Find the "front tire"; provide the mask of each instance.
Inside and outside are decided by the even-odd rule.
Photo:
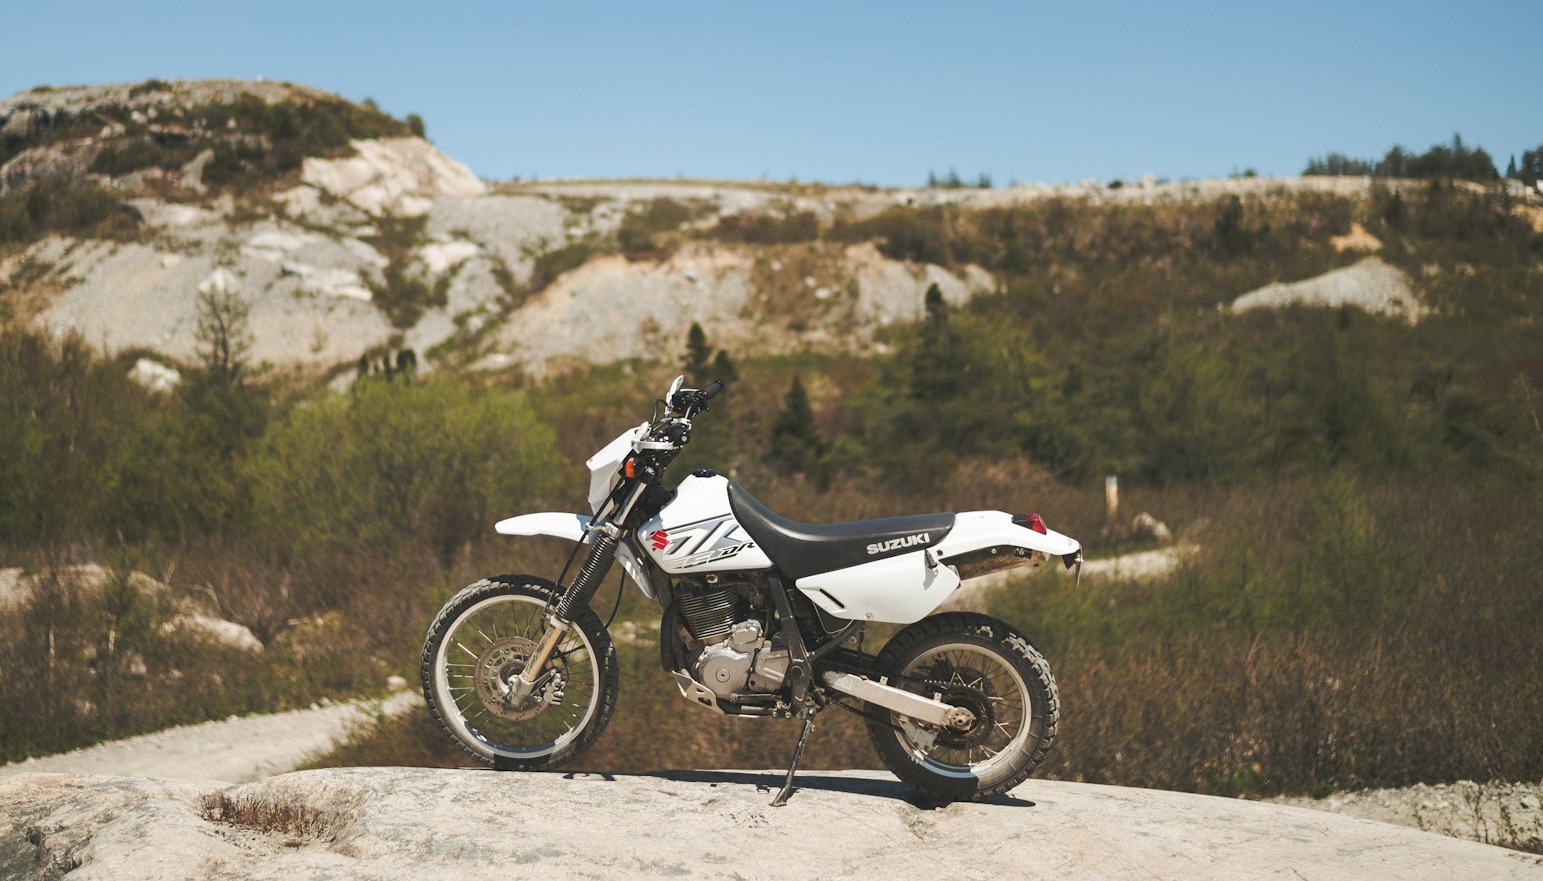
[[[877,657],[877,668],[890,676],[890,684],[929,695],[940,694],[944,702],[970,709],[976,720],[966,731],[929,725],[871,705],[866,719],[870,739],[881,761],[900,778],[925,793],[947,801],[985,799],[1007,791],[1024,781],[1043,761],[1055,737],[1059,715],[1058,692],[1047,662],[1023,635],[1000,620],[973,613],[949,613],[917,621],[897,634]]]
[[[612,718],[620,685],[615,648],[598,616],[587,607],[581,611],[549,660],[545,677],[532,696],[519,703],[502,699],[509,679],[518,674],[547,629],[543,614],[555,598],[553,583],[527,575],[507,575],[481,580],[463,589],[444,606],[427,632],[420,669],[425,697],[434,720],[465,751],[480,762],[501,770],[544,770],[565,764],[593,745]]]

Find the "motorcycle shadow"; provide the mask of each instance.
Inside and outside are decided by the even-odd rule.
[[[800,774],[795,780],[793,796],[802,790],[831,792],[866,796],[903,802],[917,809],[932,810],[947,806],[949,802],[928,796],[896,780],[841,776],[834,771],[815,774]],[[671,770],[642,773],[635,776],[685,783],[705,783],[711,785],[754,785],[759,793],[773,793],[780,789],[784,778],[783,772]],[[1035,803],[1009,793],[982,800],[980,804],[1008,807],[1033,808]],[[572,772],[563,776],[570,778],[579,776],[615,780],[611,774]]]

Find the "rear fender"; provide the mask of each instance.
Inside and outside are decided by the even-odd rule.
[[[1052,530],[1041,533],[1015,523],[1011,514],[998,511],[977,511],[957,513],[954,529],[931,551],[940,562],[957,569],[962,580],[1025,564],[1043,562],[1047,558],[1070,566],[1080,558],[1081,546],[1075,539]]]
[[[589,528],[593,518],[589,516],[560,512],[540,512],[508,518],[495,524],[495,531],[501,534],[527,536],[541,535],[560,538],[575,542],[590,543],[591,535]],[[616,550],[617,559],[625,572],[643,594],[651,599],[655,598],[656,594],[645,566],[629,540],[618,543]]]

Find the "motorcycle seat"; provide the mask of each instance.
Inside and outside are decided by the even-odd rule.
[[[941,542],[955,524],[954,513],[939,513],[832,524],[805,524],[781,517],[758,501],[736,482],[729,481],[728,494],[731,510],[743,529],[782,573],[795,582],[804,577],[850,567],[931,547]]]

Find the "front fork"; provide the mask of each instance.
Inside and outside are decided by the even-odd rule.
[[[575,617],[585,609],[599,588],[614,562],[622,530],[617,524],[624,523],[648,486],[640,479],[634,485],[616,515],[604,519],[593,528],[597,534],[592,543],[591,549],[574,580],[560,598],[548,619],[548,627],[541,641],[521,672],[509,682],[510,700],[516,703],[521,702],[533,692],[548,661],[571,627]]]

